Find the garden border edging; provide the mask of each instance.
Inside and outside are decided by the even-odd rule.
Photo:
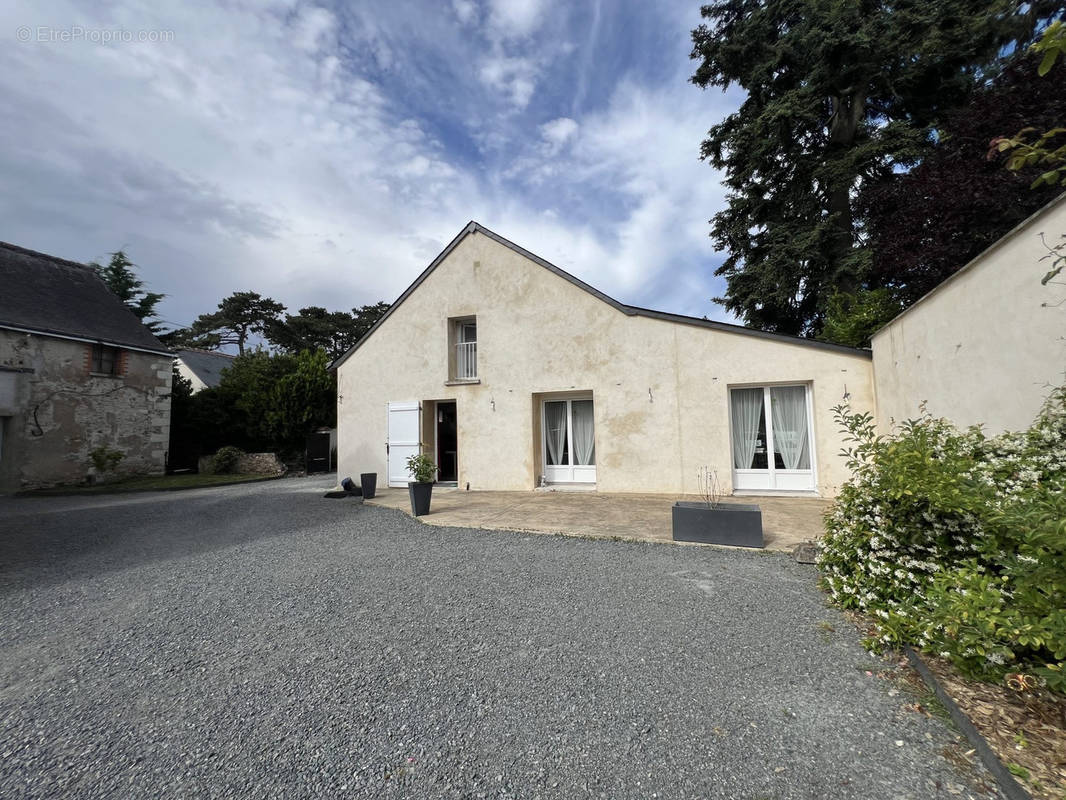
[[[996,779],[1001,789],[1009,800],[1034,800],[1028,791],[1021,785],[1004,765],[991,747],[969,718],[960,708],[941,685],[932,672],[910,646],[904,646],[903,650],[912,666],[917,670],[928,687],[933,690],[937,698],[947,710],[952,720],[972,744],[986,767]]]

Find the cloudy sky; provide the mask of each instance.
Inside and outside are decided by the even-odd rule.
[[[721,291],[707,220],[724,202],[718,175],[697,157],[705,130],[737,106],[740,96],[692,87],[689,32],[699,21],[698,2],[661,0],[371,0],[330,4],[284,0],[227,0],[218,4],[98,0],[88,5],[41,0],[2,5],[0,181],[0,239],[78,261],[102,259],[119,247],[127,250],[151,288],[169,295],[160,308],[166,321],[185,325],[234,290],[255,290],[293,308],[313,304],[340,309],[396,297],[470,219],[476,220],[624,302],[715,319],[730,319],[710,298]]]

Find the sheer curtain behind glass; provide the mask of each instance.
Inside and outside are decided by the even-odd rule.
[[[763,408],[763,389],[736,389],[731,391],[731,407],[734,469],[752,469],[758,435],[760,418]]]
[[[595,463],[594,456],[594,437],[593,400],[574,400],[572,404],[572,433],[575,465],[591,465]]]
[[[561,465],[564,453],[567,423],[567,402],[546,402],[545,407],[545,437],[549,456],[548,465]]]
[[[806,391],[803,386],[797,387],[774,387],[770,389],[774,448],[781,456],[786,469],[810,469],[808,422],[806,403]]]

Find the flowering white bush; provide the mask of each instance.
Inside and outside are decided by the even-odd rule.
[[[838,605],[870,613],[877,634],[867,643],[874,648],[907,643],[950,657],[969,673],[988,677],[1030,668],[1058,686],[1066,654],[1066,459],[1066,389],[1055,390],[1031,429],[988,438],[976,427],[960,431],[945,420],[925,416],[903,424],[894,436],[877,436],[869,414],[851,414],[845,406],[835,411],[851,445],[846,452],[853,475],[826,516],[826,532],[819,560],[823,587]]]

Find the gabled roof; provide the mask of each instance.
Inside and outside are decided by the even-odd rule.
[[[628,316],[642,316],[682,324],[708,328],[725,332],[778,341],[784,343],[840,352],[869,358],[871,354],[868,349],[861,349],[787,335],[762,331],[738,325],[637,307],[621,303],[553,264],[490,230],[475,221],[470,221],[463,229],[400,296],[370,330],[344,354],[330,365],[331,370],[336,369],[356,351],[377,329],[428,277],[441,262],[468,236],[476,234],[484,235],[561,277]]]
[[[97,342],[154,353],[169,354],[168,350],[112,292],[91,267],[6,243],[0,243],[0,328],[4,328],[77,340]]]
[[[181,349],[176,352],[177,357],[187,368],[209,388],[215,388],[220,384],[222,371],[232,365],[235,356],[223,353],[198,349]]]

